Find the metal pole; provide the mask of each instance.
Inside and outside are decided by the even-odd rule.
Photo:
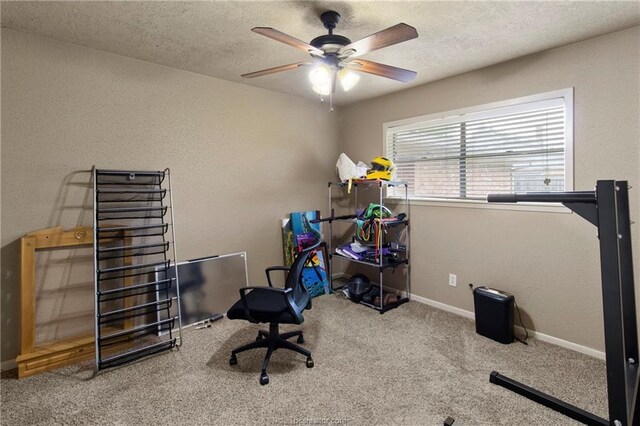
[[[616,181],[616,202],[617,220],[619,240],[621,284],[622,285],[621,294],[623,306],[623,323],[625,347],[625,359],[632,364],[638,364],[638,351],[636,314],[632,249],[630,219],[629,214],[628,183],[625,181]]]
[[[358,207],[358,185],[356,182],[353,186],[355,193],[355,206],[354,210],[356,210]]]
[[[94,200],[93,201],[93,245],[94,257],[93,255],[94,263],[94,281],[95,295],[94,299],[95,319],[94,345],[95,349],[95,359],[96,371],[98,371],[100,366],[100,349],[99,345],[100,337],[99,310],[99,295],[98,272],[99,267],[97,254],[98,246],[98,237],[97,204],[98,200],[97,185],[97,170],[94,164],[92,170]]]
[[[405,297],[410,298],[411,292],[411,285],[410,278],[411,264],[409,256],[410,244],[410,221],[409,223],[410,215],[410,207],[408,199],[408,184],[405,183],[405,210],[407,223],[406,223],[404,228],[406,235],[406,247],[405,254],[407,263],[406,264],[406,293]]]
[[[383,302],[384,297],[383,282],[383,274],[384,272],[382,268],[383,259],[382,252],[382,237],[380,234],[381,229],[381,225],[378,223],[378,241],[376,241],[376,244],[378,251],[379,281],[380,285],[380,310],[382,311],[384,307]],[[379,212],[380,220],[382,219],[383,193],[383,186],[382,181],[378,181],[379,191],[379,205],[380,207]]]
[[[334,290],[333,283],[332,265],[333,263],[332,253],[333,253],[332,247],[333,233],[333,221],[329,221],[329,239],[327,243],[328,247],[328,252],[326,261],[328,270],[330,289],[332,291]],[[332,184],[330,181],[328,184],[328,204],[329,214],[334,217],[334,212],[332,208]]]
[[[176,281],[177,310],[178,311],[179,343],[177,346],[182,346],[182,331],[181,308],[180,289],[178,271],[178,264],[176,243],[175,232],[175,226],[174,207],[171,177],[170,169],[166,167],[165,172],[168,176],[169,192],[170,200],[171,218],[172,240],[174,262],[174,273]]]
[[[249,285],[248,269],[247,262],[247,252],[245,251],[243,252],[241,252],[241,257],[242,256],[244,260],[245,272],[245,283],[246,281],[245,287],[248,287]]]
[[[522,202],[545,202],[568,203],[582,202],[585,203],[596,203],[595,195],[593,191],[576,191],[572,192],[533,192],[523,193],[501,194],[487,194],[487,202],[501,202],[505,203]]]
[[[624,426],[629,425],[628,421],[625,368],[626,363],[624,341],[622,298],[622,278],[620,272],[620,252],[616,205],[616,185],[613,180],[597,181],[596,192],[598,211],[598,228],[599,236],[604,326],[605,342],[605,351],[607,359],[607,379],[609,418],[612,423],[618,422]]]
[[[561,413],[584,424],[598,426],[610,425],[608,421],[602,418],[545,393],[502,375],[495,371],[490,373],[490,382],[497,385],[504,387],[529,399]]]

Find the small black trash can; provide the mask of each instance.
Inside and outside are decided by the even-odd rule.
[[[505,292],[485,287],[478,287],[473,290],[476,328],[477,333],[501,343],[506,344],[512,343],[514,339],[514,296]]]

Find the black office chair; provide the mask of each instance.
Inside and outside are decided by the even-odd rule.
[[[269,332],[260,330],[255,342],[241,346],[233,350],[229,362],[230,366],[237,364],[237,353],[256,348],[267,348],[267,352],[262,365],[260,384],[265,385],[269,383],[267,368],[273,351],[282,348],[292,350],[306,356],[306,366],[311,369],[314,365],[310,352],[299,346],[288,341],[290,337],[298,336],[297,343],[304,343],[304,338],[301,330],[279,334],[279,324],[301,324],[304,320],[301,311],[311,308],[311,297],[302,282],[302,275],[303,269],[313,251],[322,243],[319,237],[311,246],[305,248],[298,254],[290,268],[282,266],[269,267],[265,270],[269,287],[246,287],[240,289],[241,299],[228,310],[227,315],[229,319],[240,319],[255,323],[269,323]],[[270,275],[271,271],[288,271],[284,288],[273,287]]]

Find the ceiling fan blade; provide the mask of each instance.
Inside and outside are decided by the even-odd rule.
[[[311,62],[300,62],[298,63],[288,64],[258,71],[244,74],[241,75],[241,77],[246,78],[252,78],[270,74],[295,69],[299,67],[311,65]]]
[[[371,35],[360,40],[353,42],[340,50],[344,56],[357,57],[372,51],[419,37],[418,36],[417,30],[413,27],[403,23],[400,23]]]
[[[324,57],[324,52],[321,50],[316,48],[309,44],[289,35],[275,29],[268,27],[256,27],[251,30],[254,32],[275,40],[289,45],[293,47],[306,52],[313,55],[317,56]]]
[[[356,59],[348,63],[348,67],[353,70],[376,75],[404,82],[412,81],[416,77],[417,73],[413,71],[379,63],[361,59]]]

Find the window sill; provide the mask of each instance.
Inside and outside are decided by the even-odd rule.
[[[555,213],[568,214],[572,213],[570,209],[559,203],[489,203],[485,201],[465,200],[420,199],[409,199],[410,206],[426,206],[433,207],[456,208],[488,209],[495,210],[523,211],[534,212]],[[386,197],[390,202],[403,201],[404,199],[393,197]]]

